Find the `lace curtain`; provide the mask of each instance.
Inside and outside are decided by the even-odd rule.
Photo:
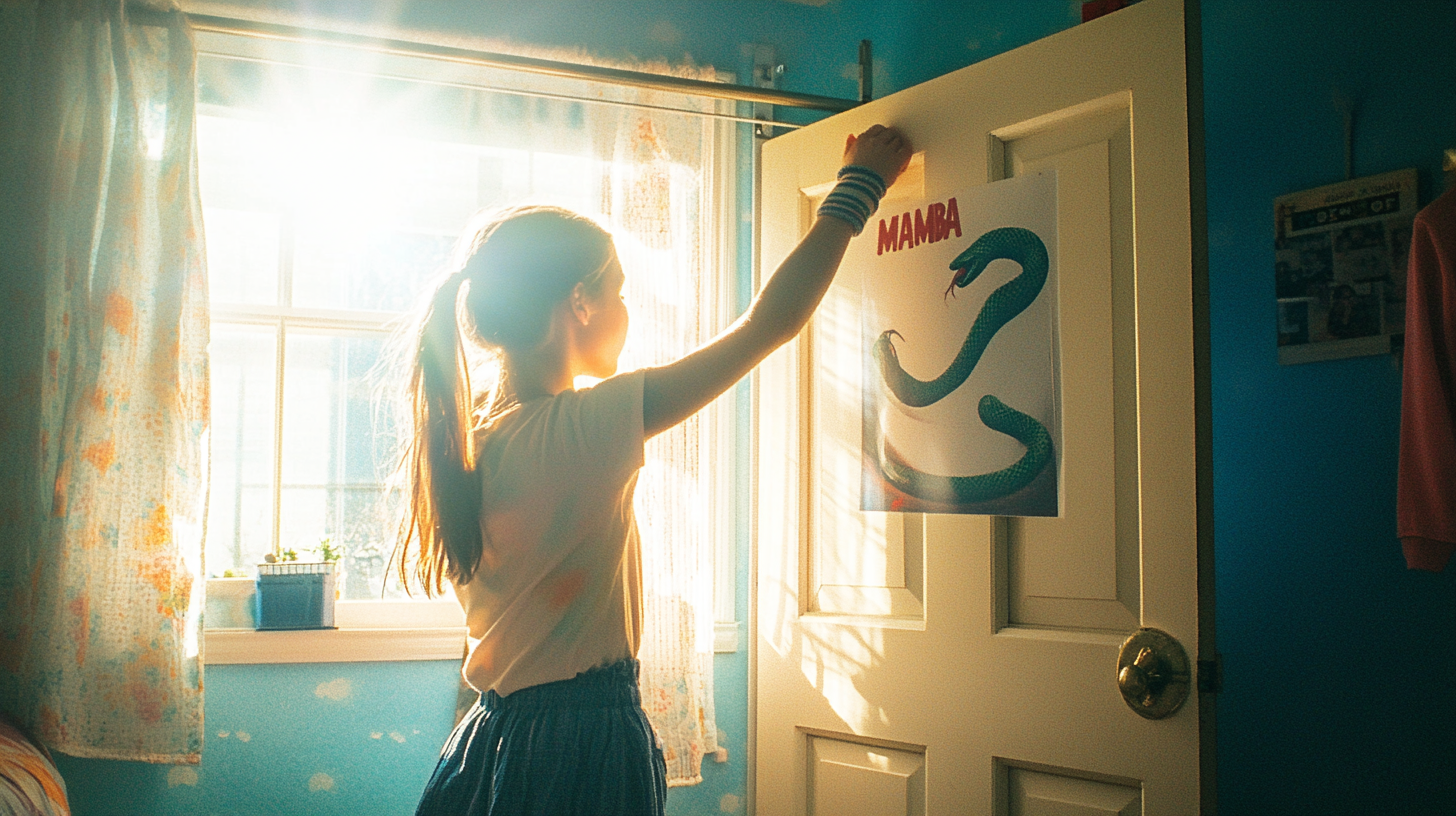
[[[717,750],[712,678],[713,572],[708,451],[704,450],[705,419],[701,414],[649,441],[636,492],[636,508],[644,554],[645,614],[641,686],[644,708],[663,741],[670,786],[700,783],[702,757]],[[702,213],[708,209],[701,122],[663,122],[639,113],[617,123],[615,147],[631,153],[624,176],[614,191],[612,222],[618,226],[617,247],[629,279],[624,289],[633,313],[622,370],[665,363],[687,354],[715,333],[711,313],[704,313],[715,300]]]
[[[148,11],[133,2],[0,3],[0,189],[5,190],[0,252],[6,310],[0,403],[0,536],[0,703],[50,746],[75,756],[177,763],[198,763],[202,741],[202,677],[199,653],[205,465],[203,453],[208,406],[206,286],[194,161],[194,52],[180,13]]]

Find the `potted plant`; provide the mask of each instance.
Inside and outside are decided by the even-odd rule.
[[[323,537],[316,551],[317,561],[300,561],[297,551],[291,548],[278,550],[265,556],[265,563],[259,564],[256,582],[256,629],[264,630],[334,629],[334,605],[337,597],[336,584],[338,580],[337,567],[344,550],[333,546],[329,537]]]

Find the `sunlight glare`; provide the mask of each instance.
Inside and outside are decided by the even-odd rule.
[[[884,661],[883,634],[880,629],[837,626],[823,627],[803,627],[802,638],[801,671],[805,677],[849,728],[857,730],[887,722],[887,713],[864,697],[857,682]]]

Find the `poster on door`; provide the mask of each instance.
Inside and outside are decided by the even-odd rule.
[[[963,189],[934,199],[886,202],[849,249],[844,263],[862,272],[864,353],[862,509],[881,511],[1037,516],[1058,516],[1061,439],[1057,263],[1057,193],[1055,173],[1046,172]]]

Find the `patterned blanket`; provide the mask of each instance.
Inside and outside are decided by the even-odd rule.
[[[0,813],[15,814],[22,816],[71,816],[64,783],[47,753],[27,739],[21,731],[0,719]]]

